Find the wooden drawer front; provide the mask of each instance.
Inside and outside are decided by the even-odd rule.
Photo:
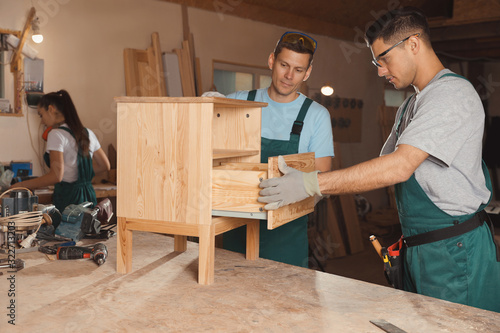
[[[214,168],[212,176],[212,209],[216,210],[246,212],[262,212],[264,205],[258,202],[257,199],[260,190],[259,185],[261,179],[267,179],[267,171],[231,170]]]
[[[268,229],[273,229],[307,214],[311,213],[314,209],[314,198],[309,198],[300,202],[277,209],[273,211],[267,211],[267,214],[262,214],[266,210],[263,210],[264,204],[257,202],[260,190],[259,185],[260,181],[269,177],[277,177],[282,176],[278,168],[278,157],[271,157],[268,164],[262,163],[225,163],[220,166],[214,167],[212,177],[212,208],[216,211],[224,211],[229,216],[241,217],[240,213],[250,213],[257,218],[267,218],[268,222]],[[305,172],[315,171],[314,153],[305,153],[284,156],[286,162],[290,166]]]

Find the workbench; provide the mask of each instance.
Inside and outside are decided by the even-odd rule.
[[[113,184],[92,184],[96,194],[97,199],[116,197],[117,186]],[[34,190],[34,194],[39,197],[39,203],[44,204],[52,203],[53,187],[43,188]]]
[[[174,241],[172,237],[153,233],[136,231],[134,235],[134,260],[131,274],[123,275],[116,272],[116,239],[106,240],[110,257],[104,265],[98,266],[90,259],[67,261],[50,261],[42,253],[27,253],[16,256],[26,261],[26,268],[16,273],[16,327],[7,324],[8,281],[3,275],[0,280],[0,332],[15,332],[14,327],[21,332],[244,332],[341,332],[384,333],[369,320],[384,319],[408,333],[471,332],[500,332],[500,314],[338,276],[263,259],[248,262],[243,255],[218,248],[215,249],[215,283],[208,286],[197,284],[198,256],[198,243],[188,242],[185,252],[174,252]]]

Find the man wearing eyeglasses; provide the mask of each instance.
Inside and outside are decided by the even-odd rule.
[[[416,91],[399,108],[392,131],[378,158],[341,170],[322,173],[303,173],[289,167],[280,158],[280,164],[286,176],[262,181],[260,202],[270,203],[269,209],[301,200],[312,194],[334,194],[357,193],[395,185],[397,205],[405,243],[403,289],[438,298],[500,312],[500,264],[491,224],[484,210],[491,197],[491,184],[487,169],[481,160],[482,142],[485,115],[481,101],[473,86],[465,79],[445,68],[432,49],[427,20],[419,10],[408,8],[390,12],[368,28],[365,35],[372,52],[379,76],[384,77],[399,90],[412,85]]]
[[[281,36],[274,51],[270,55],[268,59],[268,65],[272,72],[272,84],[267,88],[250,91],[241,91],[227,96],[231,98],[265,102],[269,105],[262,110],[261,145],[261,163],[267,163],[268,157],[273,156],[310,152],[315,152],[315,166],[318,171],[330,171],[333,154],[333,139],[329,112],[325,108],[298,92],[302,83],[308,79],[311,73],[313,57],[317,44],[313,38],[300,32],[287,32]],[[273,230],[267,230],[266,221],[261,221],[260,232],[260,246],[259,253],[260,257],[303,267],[308,267],[307,215]],[[223,247],[227,249],[244,253],[246,237],[245,226],[223,234]]]

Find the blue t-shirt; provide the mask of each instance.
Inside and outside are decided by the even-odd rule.
[[[268,103],[268,106],[262,109],[262,113],[261,136],[268,139],[290,141],[290,134],[293,124],[297,117],[301,107],[306,98],[304,94],[298,93],[299,96],[293,101],[289,103],[279,103],[272,100],[267,93],[268,88],[258,89],[256,94],[255,101]],[[332,128],[329,112],[324,107],[314,101],[309,108],[305,118],[303,128],[300,137],[298,153],[315,152],[315,158],[334,156]],[[239,91],[226,96],[229,98],[243,100],[247,99],[249,91]]]

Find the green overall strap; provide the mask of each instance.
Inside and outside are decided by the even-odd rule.
[[[440,77],[438,78],[440,79],[444,77],[456,77],[461,78],[468,81],[468,79],[462,76],[455,73],[446,73]]]
[[[70,183],[62,181],[62,182],[55,184],[53,198],[54,203],[57,209],[63,211],[66,206],[70,204],[79,204],[88,201],[93,202],[94,207],[97,203],[96,195],[91,182],[95,174],[93,168],[91,155],[85,157],[82,153],[80,148],[78,148],[77,162],[78,174],[78,179],[74,182]],[[76,139],[71,129],[64,127],[59,127],[59,128],[69,133]],[[89,133],[86,128],[87,133]]]
[[[409,104],[409,103],[415,94],[412,94],[408,99],[405,105],[404,106],[400,116],[398,120],[398,122],[396,128],[396,140],[399,138],[401,122]]]
[[[292,139],[296,137],[298,142],[303,126],[305,117],[309,108],[313,101],[309,98],[306,98],[302,105],[296,120],[294,122],[291,133],[290,134],[290,141],[292,141]]]
[[[250,91],[249,92],[247,98],[248,101],[255,101],[256,94],[257,90],[252,90]]]

